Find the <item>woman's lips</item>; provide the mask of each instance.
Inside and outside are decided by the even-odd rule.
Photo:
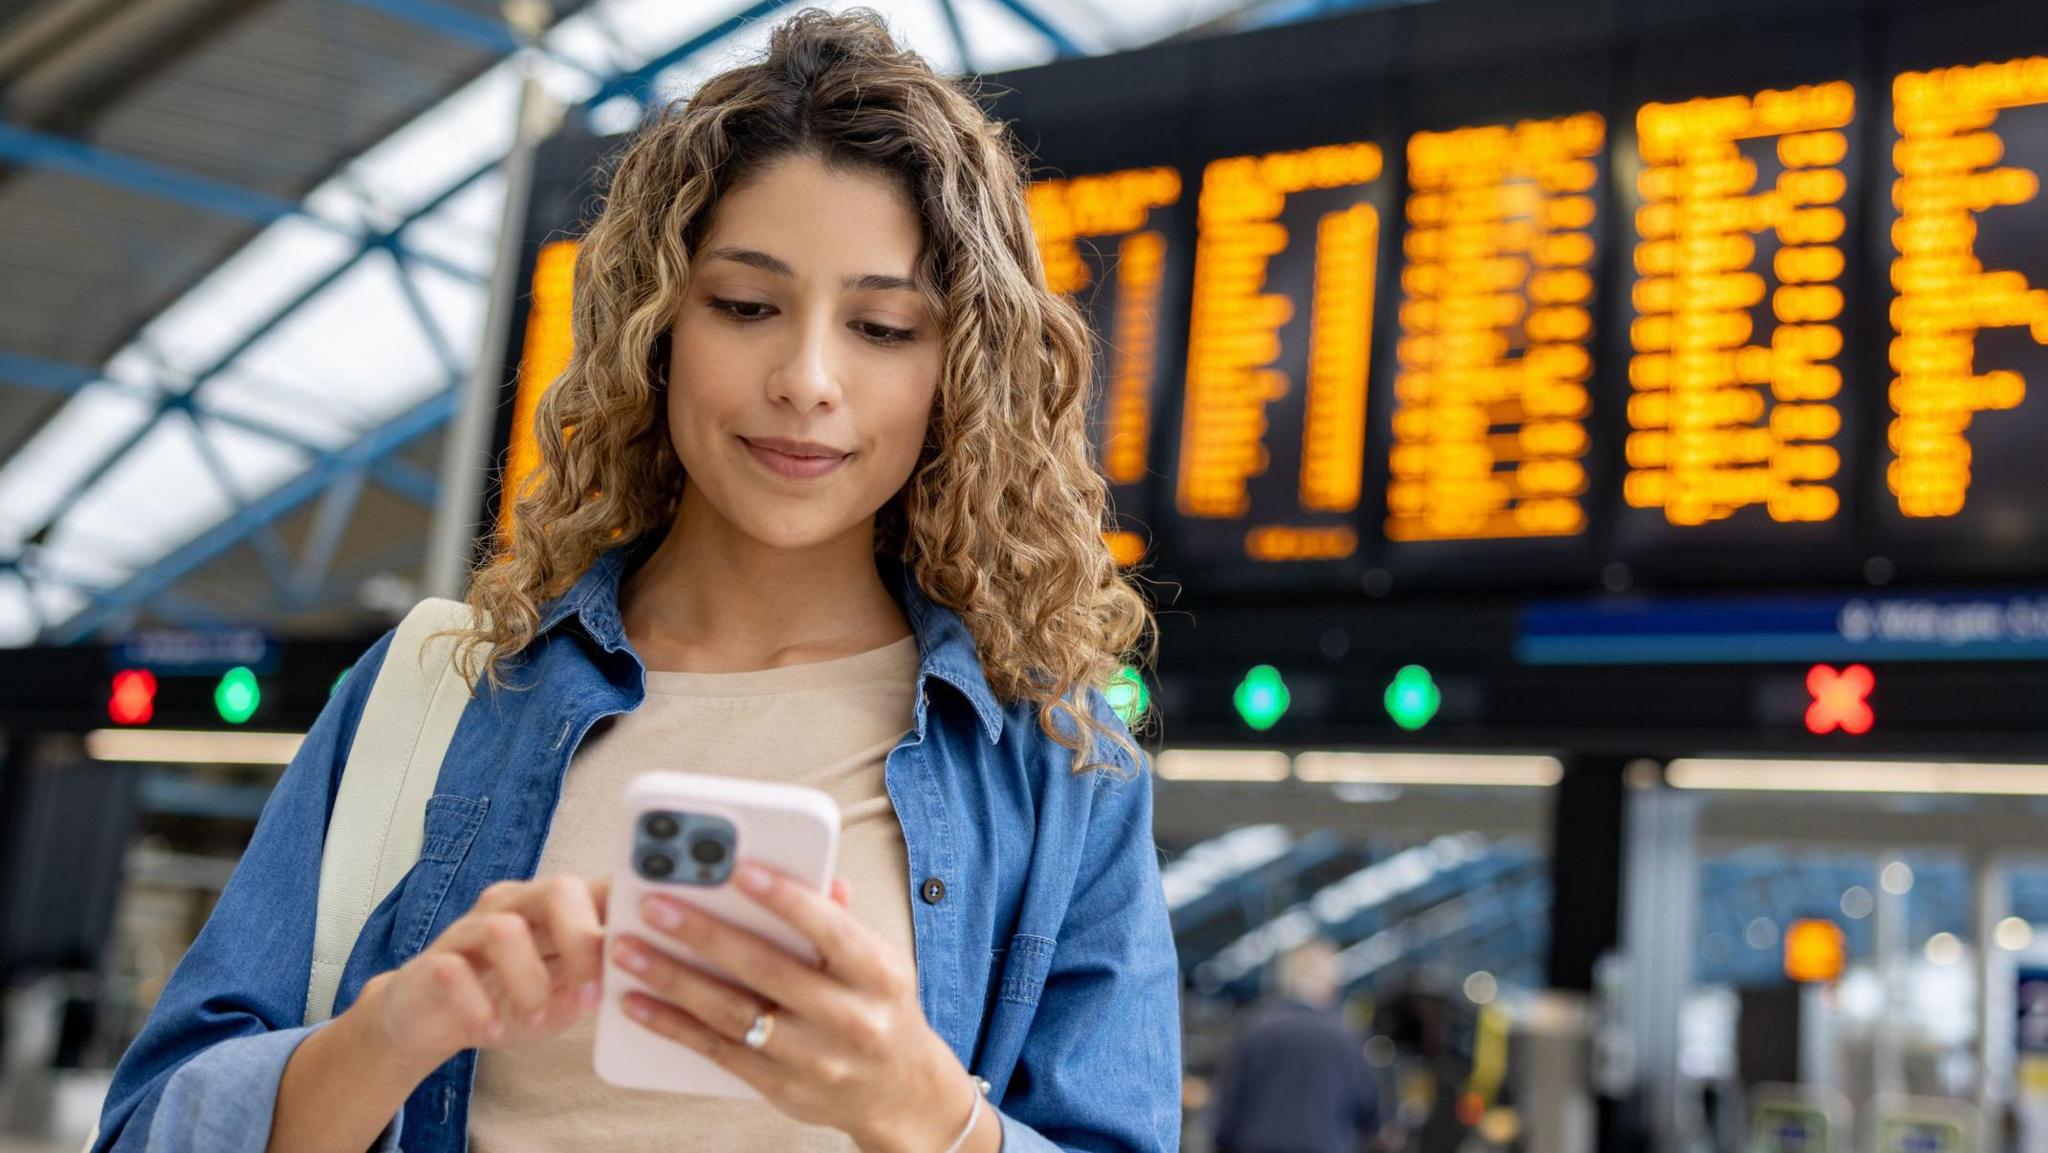
[[[741,438],[751,455],[766,468],[782,476],[793,479],[813,479],[824,476],[840,467],[848,457],[844,455],[820,456],[797,456],[765,448],[745,438]]]

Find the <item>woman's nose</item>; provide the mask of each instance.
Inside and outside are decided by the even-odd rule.
[[[787,403],[799,411],[837,404],[840,395],[829,344],[830,331],[824,323],[804,324],[769,380],[770,399],[780,403]]]

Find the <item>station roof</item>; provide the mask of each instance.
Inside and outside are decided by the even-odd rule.
[[[552,97],[614,131],[632,126],[644,99],[668,99],[758,47],[794,3],[644,0],[174,0],[0,0],[0,646],[73,641],[147,624],[255,623],[285,634],[340,633],[379,625],[417,597],[446,424],[480,341],[519,89],[529,63]],[[1302,15],[1339,5],[1200,0],[883,0],[878,6],[901,37],[943,70],[987,73]]]

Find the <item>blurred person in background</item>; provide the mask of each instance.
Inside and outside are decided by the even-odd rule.
[[[1218,1153],[1352,1153],[1375,1136],[1379,1127],[1379,1095],[1359,1037],[1341,1015],[1336,947],[1320,936],[1293,948],[1278,959],[1278,990],[1270,1003],[1259,1010],[1231,1049],[1216,1092],[1215,1142]]]
[[[543,398],[535,426],[543,467],[518,495],[513,535],[473,581],[457,667],[476,684],[426,810],[425,852],[360,934],[327,1022],[304,1026],[326,823],[375,672],[392,651],[388,634],[341,684],[276,788],[234,877],[114,1077],[96,1150],[169,1153],[552,1153],[753,1149],[836,1151],[1172,1150],[1180,1137],[1178,971],[1155,855],[1147,762],[1100,692],[1149,630],[1150,614],[1101,539],[1108,491],[1087,456],[1089,335],[1073,305],[1046,288],[1012,139],[971,97],[894,43],[878,16],[808,11],[777,28],[764,58],[714,77],[627,148],[577,260],[571,364]],[[639,1026],[712,1060],[762,1094],[758,1101],[621,1090],[592,1070],[592,1011],[602,996],[606,884],[624,789],[651,769],[711,772],[824,788],[846,815],[831,897],[739,865],[737,884],[818,947],[820,967],[666,897],[650,897],[641,915],[673,944],[622,936],[608,956],[660,994],[623,997]],[[675,963],[676,942],[709,959],[738,984]]]
[[[1404,984],[1390,990],[1379,1007],[1377,1027],[1392,1043],[1397,1054],[1394,1067],[1395,1102],[1384,1143],[1404,1153],[1451,1153],[1466,1146],[1472,1127],[1459,1106],[1472,1072],[1471,1047],[1460,1040],[1471,1036],[1476,1026],[1466,999],[1446,996],[1421,974],[1412,974]]]

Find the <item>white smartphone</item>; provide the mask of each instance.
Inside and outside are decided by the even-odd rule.
[[[594,1051],[594,1069],[601,1078],[624,1087],[751,1099],[760,1097],[750,1086],[685,1046],[653,1032],[625,1015],[621,1000],[628,991],[654,992],[612,960],[612,946],[621,934],[632,934],[680,961],[729,980],[728,976],[641,919],[641,902],[649,893],[663,893],[728,923],[761,935],[809,962],[817,952],[787,924],[731,884],[736,857],[765,865],[827,894],[836,861],[840,816],[836,803],[824,792],[806,787],[673,772],[651,772],[638,777],[626,790],[617,858],[607,907],[604,969]]]

